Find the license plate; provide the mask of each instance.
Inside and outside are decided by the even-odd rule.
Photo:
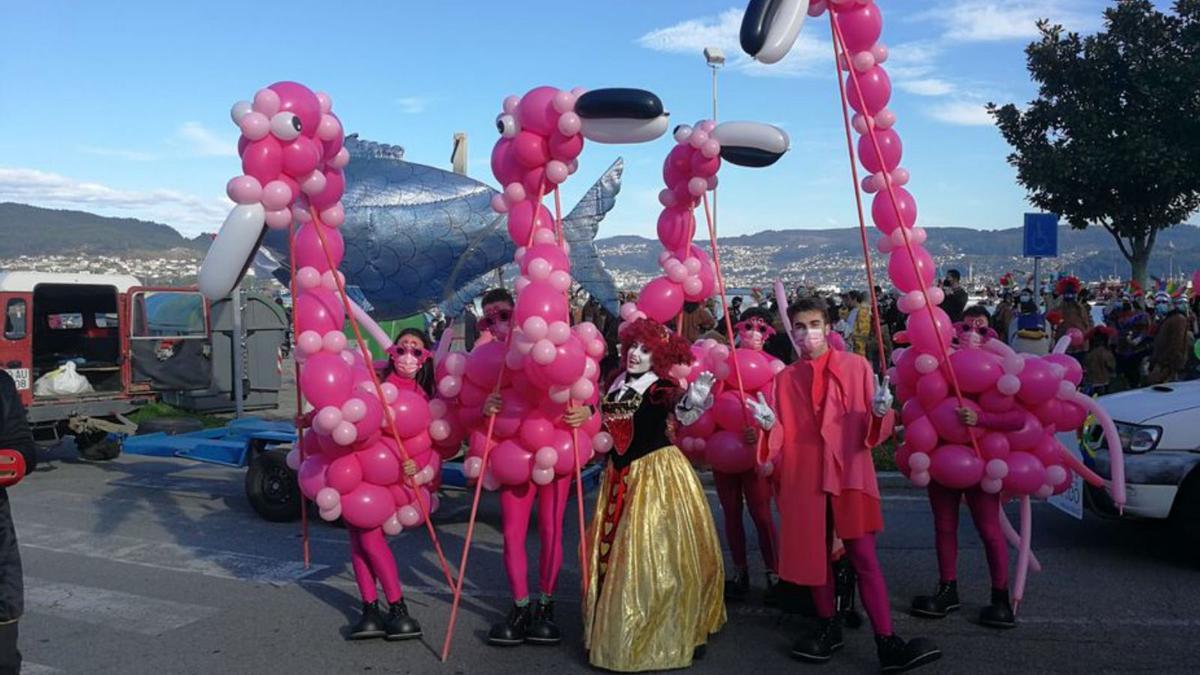
[[[30,369],[6,369],[6,371],[14,381],[17,390],[26,390],[30,389]]]

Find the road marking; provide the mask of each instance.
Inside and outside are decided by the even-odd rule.
[[[219,610],[211,607],[158,599],[118,591],[26,577],[25,594],[27,609],[36,613],[45,614],[72,621],[76,621],[154,636],[173,630],[215,615]]]
[[[51,675],[63,672],[59,669],[44,665],[23,660],[21,668],[22,675]]]
[[[286,585],[327,568],[329,566],[314,564],[306,569],[300,560],[281,560],[250,554],[154,541],[118,535],[88,532],[23,522],[20,528],[19,540],[21,547],[60,553],[64,553],[172,571],[201,574],[207,576],[280,585]]]

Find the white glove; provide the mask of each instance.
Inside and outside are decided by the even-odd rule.
[[[697,378],[689,387],[686,399],[686,407],[690,409],[701,408],[706,408],[710,405],[711,393],[715,380],[715,376],[711,372],[705,371],[700,374]]]
[[[872,411],[875,416],[881,418],[885,416],[888,412],[892,410],[893,398],[889,388],[889,377],[885,374],[876,389],[872,402]]]
[[[750,399],[746,400],[746,405],[755,420],[763,430],[768,430],[772,429],[776,422],[776,417],[773,411],[767,403],[765,399],[764,394],[760,392],[756,400]]]

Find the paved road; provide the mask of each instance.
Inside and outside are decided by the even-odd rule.
[[[347,565],[345,531],[317,522],[312,529],[312,567],[303,567],[298,525],[263,523],[243,500],[241,472],[179,461],[124,456],[109,463],[84,464],[60,448],[42,469],[11,493],[25,563],[28,611],[21,628],[28,673],[499,673],[585,672],[588,668],[579,641],[578,563],[569,549],[563,573],[559,614],[568,640],[561,648],[490,649],[481,643],[488,626],[507,610],[496,499],[485,499],[455,648],[448,664],[435,658],[448,619],[448,594],[427,535],[422,530],[392,539],[413,612],[427,628],[424,643],[345,643],[339,634],[359,605]],[[900,613],[912,594],[927,591],[935,576],[930,517],[922,492],[891,488],[884,497],[888,529],[881,539],[881,555],[901,635],[929,634],[943,645],[946,659],[923,672],[983,673],[1132,671],[1195,672],[1200,634],[1200,569],[1173,553],[1161,528],[1088,519],[1080,524],[1042,505],[1035,509],[1035,547],[1048,571],[1031,579],[1018,630],[997,633],[971,622],[988,590],[983,555],[965,517],[961,560],[964,611],[942,622],[923,622]],[[729,627],[710,645],[708,658],[693,670],[700,673],[797,672],[807,669],[785,657],[791,637],[802,625],[752,603],[731,606]],[[869,633],[849,631],[846,650],[818,672],[873,672],[877,667]],[[437,518],[444,547],[455,559],[460,551],[470,501],[463,494],[450,494]],[[568,542],[577,542],[575,521],[568,517]]]

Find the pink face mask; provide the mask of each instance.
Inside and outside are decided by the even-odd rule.
[[[815,353],[821,352],[827,347],[827,339],[825,335],[822,331],[811,330],[798,330],[793,332],[793,338],[801,351],[802,355],[811,355]]]
[[[387,350],[397,372],[406,377],[413,378],[428,357],[428,351],[419,347],[395,345]]]

